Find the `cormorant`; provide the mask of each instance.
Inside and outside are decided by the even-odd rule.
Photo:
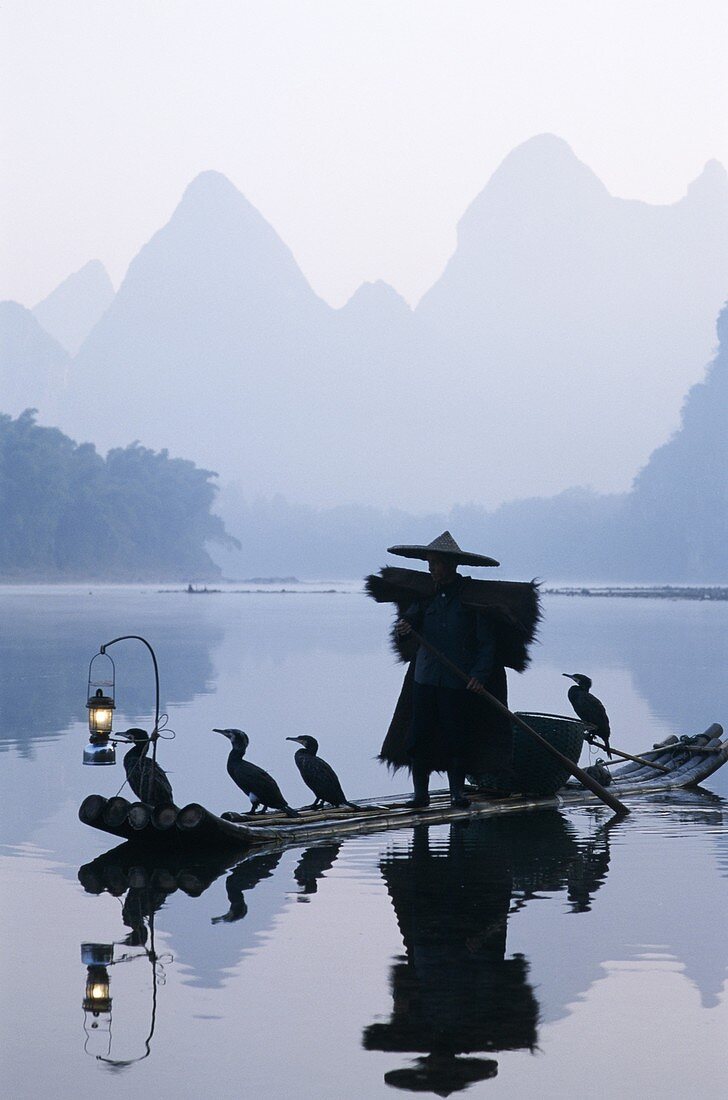
[[[592,681],[588,676],[581,674],[569,674],[563,673],[564,677],[572,679],[575,683],[568,691],[568,698],[574,710],[578,717],[595,728],[587,734],[587,740],[591,741],[593,737],[597,736],[603,740],[608,756],[612,756],[609,745],[610,735],[610,725],[608,716],[604,706],[600,700],[590,692]]]
[[[165,772],[148,754],[151,739],[145,730],[133,728],[126,731],[126,736],[134,742],[133,747],[125,754],[123,762],[129,786],[139,800],[154,807],[174,802],[171,785]]]
[[[294,759],[304,782],[315,795],[315,800],[307,809],[316,809],[328,803],[336,807],[343,805],[355,806],[345,798],[339,779],[331,766],[324,760],[317,756],[319,742],[312,736],[303,735],[298,737],[287,737],[286,740],[299,742],[303,746],[295,752]]]
[[[248,795],[252,803],[251,814],[255,813],[260,805],[264,813],[269,807],[286,812],[287,816],[295,817],[299,814],[288,805],[282,794],[278,785],[271,775],[259,767],[245,760],[244,756],[249,743],[249,737],[244,731],[234,728],[216,729],[212,731],[220,733],[230,740],[231,748],[227,762],[227,772],[239,788]]]

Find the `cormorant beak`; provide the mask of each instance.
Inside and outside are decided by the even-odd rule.
[[[298,736],[300,737],[286,737],[286,740],[293,741],[303,744],[303,742],[302,737]]]
[[[576,678],[573,674],[569,674],[563,673],[562,676],[574,680],[576,683]]]
[[[217,732],[221,734],[227,738],[231,740],[231,736],[227,729],[223,729],[213,728],[212,732]]]

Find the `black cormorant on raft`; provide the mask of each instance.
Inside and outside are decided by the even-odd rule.
[[[280,810],[290,817],[298,816],[297,812],[288,805],[278,785],[272,776],[264,770],[244,759],[249,742],[249,736],[243,731],[236,728],[216,729],[212,732],[217,732],[230,739],[231,747],[227,762],[227,772],[238,787],[250,798],[252,805],[250,815],[255,814],[260,805],[262,814],[269,808]]]
[[[345,797],[341,784],[334,770],[327,762],[317,755],[319,746],[317,741],[313,736],[304,735],[296,737],[286,737],[290,741],[298,742],[302,747],[295,752],[294,759],[303,780],[316,797],[314,802],[304,809],[317,809],[328,803],[336,808],[342,805],[353,806]]]
[[[522,743],[516,740],[515,768],[524,778],[532,776],[525,788],[531,793],[496,801],[470,789],[467,808],[452,807],[446,791],[433,792],[430,807],[418,810],[407,806],[400,796],[362,800],[351,806],[308,811],[291,818],[284,810],[266,815],[226,813],[218,816],[198,803],[190,803],[167,819],[165,807],[157,808],[91,793],[78,809],[81,823],[132,842],[141,849],[182,851],[267,850],[337,841],[349,836],[416,825],[471,820],[550,807],[565,809],[599,805],[593,794],[568,779],[568,772],[556,774],[545,751],[525,737]],[[614,767],[612,787],[623,798],[695,788],[728,761],[728,738],[723,739],[723,728],[716,723],[697,736],[679,738],[674,735],[632,762]],[[529,724],[543,720],[550,726],[556,721],[553,716],[523,714]],[[561,718],[557,721],[567,727],[569,739],[574,735],[568,728],[579,723],[574,719]]]
[[[140,801],[152,807],[157,807],[174,803],[171,785],[165,772],[148,754],[152,740],[144,729],[132,728],[126,731],[126,736],[133,742],[133,746],[125,755],[123,761],[128,784],[133,792]]]
[[[587,740],[591,742],[593,735],[598,737],[603,741],[608,757],[612,757],[609,741],[611,733],[609,719],[603,703],[591,693],[592,681],[588,676],[581,674],[561,674],[574,681],[574,685],[570,687],[567,694],[570,702],[577,716],[594,729],[585,735]]]

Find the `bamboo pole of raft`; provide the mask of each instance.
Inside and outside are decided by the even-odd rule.
[[[587,773],[551,744],[518,716],[512,712],[499,700],[484,688],[477,692],[500,712],[507,716],[561,763],[580,783],[618,814],[626,816],[629,812],[626,806]],[[471,678],[444,654],[429,642],[412,627],[409,633],[428,651],[463,681],[467,683]]]
[[[659,754],[671,752],[682,752],[695,754],[699,755],[704,754],[710,755],[720,751],[718,747],[710,747],[706,745],[692,745],[681,742],[665,746],[658,749],[644,750],[650,754]]]
[[[125,822],[131,804],[124,798],[119,795],[108,800],[103,809],[102,816],[105,823],[112,828],[118,828]]]
[[[669,773],[672,770],[663,765],[648,760],[642,757],[633,755],[617,749],[610,745],[608,751],[605,746],[597,745],[596,748],[603,748],[619,758],[632,761],[665,773]],[[605,765],[620,763],[618,759],[617,761],[605,761]]]
[[[106,798],[97,794],[91,794],[84,799],[78,811],[78,816],[82,823],[93,826],[101,819],[104,808],[107,802]]]
[[[166,803],[153,808],[151,812],[151,823],[154,829],[158,831],[166,831],[174,826],[180,809],[172,803]]]
[[[136,831],[140,831],[146,828],[150,821],[152,811],[150,806],[142,802],[136,802],[131,804],[127,816],[127,821],[130,827]]]

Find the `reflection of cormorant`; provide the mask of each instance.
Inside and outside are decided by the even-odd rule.
[[[561,674],[567,678],[572,679],[575,683],[568,691],[568,698],[577,716],[595,728],[585,736],[590,741],[594,735],[603,740],[607,753],[610,758],[612,754],[609,746],[610,732],[610,725],[608,716],[604,706],[600,700],[590,692],[592,681],[588,676],[581,674]]]
[[[341,848],[341,843],[333,843],[309,848],[304,851],[294,871],[294,877],[298,885],[302,887],[302,895],[309,895],[317,892],[317,882],[333,865]]]
[[[252,890],[260,881],[271,876],[281,859],[281,852],[276,852],[251,858],[238,865],[229,875],[225,884],[230,907],[227,913],[217,917],[212,918],[212,924],[227,922],[231,923],[244,918],[248,911],[243,892],[247,890]]]
[[[124,756],[124,766],[129,786],[140,801],[155,806],[172,803],[173,799],[172,789],[167,776],[163,769],[147,755],[151,741],[148,735],[143,729],[132,728],[127,731],[127,735],[135,744]]]
[[[288,805],[282,794],[278,785],[271,775],[259,767],[243,759],[249,743],[249,736],[239,728],[213,729],[230,740],[231,748],[227,762],[227,772],[239,788],[250,798],[252,805],[251,814],[255,812],[260,805],[262,813],[270,807],[283,811],[289,816],[298,816],[297,812]]]
[[[551,893],[567,888],[573,912],[589,911],[592,895],[601,887],[608,870],[610,857],[608,835],[612,822],[605,823],[591,840],[578,841],[570,823],[556,810],[546,810],[535,819],[528,815],[516,815],[509,824],[509,841],[513,855],[514,885],[514,909],[520,909],[530,900],[544,893]]]
[[[556,810],[532,815],[516,815],[471,823],[467,828],[451,825],[448,837],[437,844],[426,826],[415,827],[409,851],[390,851],[380,865],[396,914],[407,954],[392,967],[393,1012],[389,1022],[372,1024],[364,1032],[365,1049],[418,1053],[416,1064],[387,1073],[384,1080],[392,1087],[447,1095],[498,1073],[494,1059],[458,1058],[460,1054],[534,1048],[537,1038],[538,1005],[528,979],[528,963],[522,955],[505,958],[508,914],[544,890],[553,891],[572,884],[572,867],[588,864],[571,827]],[[588,885],[597,890],[606,870],[606,861]]]
[[[605,880],[610,864],[609,834],[612,829],[617,828],[623,823],[623,819],[615,817],[600,826],[593,838],[580,845],[578,855],[570,862],[567,878],[568,897],[573,912],[588,912],[591,908],[591,896],[598,890]]]
[[[337,807],[343,804],[354,805],[347,801],[336,773],[328,763],[317,755],[319,744],[314,737],[305,735],[297,737],[287,737],[286,740],[299,742],[303,746],[295,752],[294,759],[303,780],[315,796],[315,800],[308,809],[314,809],[327,803]]]

